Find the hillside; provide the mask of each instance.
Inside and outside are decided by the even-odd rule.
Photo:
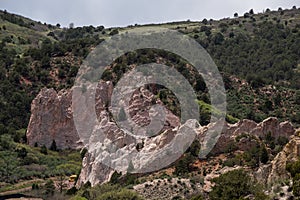
[[[53,25],[39,22],[0,10],[0,155],[1,193],[21,182],[17,188],[30,187],[30,180],[36,180],[33,190],[26,194],[51,199],[53,188],[50,179],[54,181],[56,189],[68,189],[69,199],[96,199],[97,195],[102,195],[97,199],[105,199],[116,194],[118,199],[128,195],[133,199],[158,199],[165,194],[167,199],[219,199],[221,194],[229,195],[223,199],[232,199],[231,188],[245,187],[240,196],[258,199],[271,199],[294,196],[300,196],[299,183],[299,163],[298,158],[299,132],[295,131],[300,125],[300,9],[295,7],[287,10],[269,11],[255,14],[252,10],[240,16],[218,20],[187,21],[111,28],[93,26],[61,28],[59,24]],[[198,131],[198,138],[186,152],[174,164],[154,173],[133,175],[128,173],[122,175],[113,170],[93,165],[95,156],[84,151],[72,150],[66,148],[76,148],[76,141],[65,138],[74,136],[75,129],[68,115],[71,89],[80,66],[88,54],[99,44],[110,36],[136,28],[137,27],[162,27],[176,30],[194,39],[206,49],[220,70],[226,88],[227,102],[226,124],[220,140],[206,160],[200,160],[197,156],[205,129],[213,125],[208,123],[212,113],[219,113],[217,109],[210,106],[210,98],[203,79],[188,62],[178,56],[164,51],[155,49],[139,50],[122,55],[106,68],[102,78],[108,85],[115,86],[123,74],[141,64],[154,62],[174,67],[188,80],[196,92],[200,115],[199,123],[203,126]],[[181,113],[179,102],[171,90],[159,85],[147,85],[134,96],[147,100],[134,102],[130,111],[134,113],[135,109],[148,110],[154,100],[165,106],[169,114],[168,124],[165,128],[170,131],[157,137],[165,143],[173,132],[173,128],[182,126],[176,120]],[[97,105],[102,112],[99,118],[105,118],[103,124],[108,127],[113,138],[117,139],[120,132],[110,120],[109,102],[101,102]],[[62,177],[80,173],[81,158],[86,161],[78,181],[82,186],[80,190],[62,185]],[[133,141],[130,137],[125,137],[117,145],[124,147]],[[112,173],[109,183],[90,188],[90,184],[105,182]],[[103,175],[96,174],[91,178],[92,170],[107,173]],[[112,91],[104,87],[101,98]],[[144,117],[142,113],[135,113],[137,120]],[[158,138],[151,138],[147,143],[155,143]],[[220,186],[229,184],[229,192]],[[57,193],[57,199],[67,197]],[[230,185],[230,180],[234,180],[237,185]],[[53,125],[51,129],[47,128],[49,124]],[[30,117],[36,121],[29,122]],[[263,182],[266,177],[269,182]],[[66,147],[68,142],[73,144]],[[144,150],[151,152],[151,148]],[[48,139],[40,141],[43,137]]]
[[[200,22],[183,22],[154,25],[174,29],[189,35],[197,40],[210,54],[223,74],[228,93],[228,113],[239,119],[248,118],[260,121],[268,116],[276,116],[283,120],[291,120],[295,125],[299,124],[299,79],[299,23],[299,9],[292,9],[277,12],[273,11],[257,14],[245,14],[245,16],[231,19],[224,19],[219,21],[207,20]],[[59,89],[71,87],[79,66],[92,47],[100,43],[103,39],[120,31],[125,31],[134,27],[121,28],[87,27],[67,29],[62,29],[57,26],[43,24],[5,12],[1,12],[1,60],[1,101],[0,132],[5,132],[26,127],[29,119],[30,105],[32,99],[42,87],[52,87]],[[276,91],[268,90],[274,86],[276,86]],[[271,109],[265,108],[265,104],[271,105]],[[120,73],[116,68],[114,73]],[[272,93],[273,95],[266,94],[267,91]],[[122,64],[131,64],[122,61]],[[137,60],[136,64],[142,61]],[[240,97],[236,97],[238,92]],[[147,60],[147,56],[143,56]]]

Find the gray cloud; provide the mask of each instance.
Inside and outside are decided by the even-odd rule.
[[[247,1],[237,0],[228,0],[224,1],[216,0],[203,1],[197,0],[131,0],[124,1],[120,0],[63,0],[47,0],[0,0],[0,9],[5,9],[11,12],[23,15],[38,21],[54,24],[59,23],[65,26],[72,22],[77,26],[90,25],[98,26],[103,25],[107,27],[118,26],[125,26],[135,24],[157,23],[184,20],[190,19],[199,21],[204,18],[211,19],[209,18],[218,19],[233,16],[233,13],[237,12],[241,15],[253,8],[255,12],[262,12],[265,8],[276,9],[279,7],[286,8],[291,8],[293,5],[300,6],[299,0],[251,0]]]

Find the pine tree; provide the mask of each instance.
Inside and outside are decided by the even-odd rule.
[[[57,146],[55,140],[53,140],[51,146],[50,145],[50,150],[55,151],[57,151]]]
[[[41,153],[45,155],[47,155],[48,154],[47,149],[45,145],[43,145],[40,150]]]
[[[45,187],[45,194],[49,195],[53,195],[55,190],[55,186],[53,180],[50,179],[46,182]]]
[[[261,148],[260,157],[260,161],[264,164],[266,164],[268,162],[269,158],[268,152],[267,151],[265,147],[264,146]]]

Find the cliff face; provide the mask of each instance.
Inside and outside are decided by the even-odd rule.
[[[57,93],[54,89],[49,89],[44,88],[40,92],[32,102],[31,107],[31,116],[27,131],[27,141],[32,147],[36,142],[39,146],[44,145],[50,147],[54,139],[55,140],[57,147],[61,149],[70,148],[74,149],[82,146],[79,142],[79,137],[75,128],[73,118],[71,104],[72,95],[72,91],[68,90],[63,90]]]
[[[187,122],[181,127],[179,118],[166,108],[164,106],[166,119],[159,134],[148,138],[137,138],[118,126],[108,111],[112,108],[102,109],[101,101],[97,101],[97,107],[99,107],[98,118],[99,124],[93,128],[88,144],[84,147],[89,150],[83,160],[81,173],[78,180],[77,184],[80,185],[88,181],[93,185],[109,181],[112,174],[115,170],[124,173],[130,171],[143,172],[159,170],[163,163],[170,163],[178,158],[183,152],[180,152],[184,145],[183,134],[183,129],[195,129],[200,125],[192,120]],[[154,95],[147,89],[141,87],[134,92],[128,108],[125,108],[128,112],[133,122],[141,126],[146,126],[151,122],[151,118],[158,113],[149,111],[153,103],[162,105],[161,101],[156,99]],[[177,138],[176,146],[179,152],[171,156],[167,156],[160,152],[161,149],[171,149],[175,148],[170,142]],[[141,130],[136,131],[140,133]]]
[[[59,149],[69,148],[74,149],[83,147],[74,124],[72,105],[72,90],[64,90],[57,92],[53,89],[49,89],[43,88],[32,102],[31,107],[31,116],[27,131],[27,137],[29,145],[33,146],[35,143],[49,147],[51,146],[54,139]],[[107,82],[101,81],[98,85],[95,97],[95,107],[98,120],[100,126],[96,127],[101,129],[106,132],[108,136],[117,135],[117,132],[122,132],[111,117],[108,111],[108,104],[112,94],[113,87],[112,82]],[[149,111],[154,102],[161,105],[163,104],[160,100],[156,100],[154,95],[144,88],[134,91],[130,105],[127,109],[132,121],[140,126],[147,126],[151,121],[151,115],[155,115],[156,113],[149,114]],[[166,120],[163,126],[162,131],[174,128],[180,124],[179,118],[166,108],[165,110]],[[81,113],[80,120],[83,121],[90,113],[83,109]]]
[[[28,144],[32,146],[36,143],[40,146],[41,145],[45,145],[46,147],[50,147],[54,139],[56,144],[59,149],[65,149],[69,148],[74,149],[82,148],[83,144],[79,136],[74,123],[72,105],[72,89],[68,90],[62,90],[57,93],[54,89],[50,89],[44,88],[40,92],[32,102],[31,107],[31,116],[26,135],[27,137]],[[103,81],[98,84],[95,100],[96,104],[95,106],[98,116],[105,108],[106,103],[112,92],[112,83]],[[83,110],[82,115],[83,121],[85,116],[90,113]]]
[[[36,143],[50,147],[54,139],[59,149],[71,148],[73,149],[85,147],[89,150],[83,161],[83,168],[79,179],[78,184],[84,183],[90,181],[93,185],[107,181],[114,170],[111,167],[126,173],[129,164],[119,164],[125,160],[133,162],[136,168],[142,171],[146,170],[145,167],[152,168],[159,168],[152,163],[160,162],[161,157],[155,156],[154,152],[158,152],[161,148],[165,147],[173,139],[180,128],[180,119],[170,111],[164,107],[166,120],[163,122],[161,131],[159,135],[146,139],[138,140],[127,132],[120,128],[112,117],[110,111],[109,101],[112,94],[112,83],[101,81],[96,89],[95,102],[95,106],[98,123],[92,130],[87,142],[83,143],[77,131],[74,123],[72,107],[72,90],[65,90],[58,92],[52,89],[43,89],[32,102],[31,117],[27,132],[28,143],[33,146]],[[147,126],[151,121],[151,117],[156,116],[157,112],[154,111],[150,112],[153,104],[158,104],[163,105],[161,101],[155,98],[153,94],[145,88],[141,87],[134,92],[128,108],[125,108],[131,117],[132,121],[140,126]],[[83,108],[82,113],[80,115],[80,120],[84,121],[90,113]],[[181,128],[200,126],[197,122],[191,122]],[[134,160],[130,155],[137,155],[144,156],[145,159]],[[103,146],[112,154],[108,155],[106,150],[100,151]],[[120,151],[112,153],[112,146]],[[105,160],[113,160],[112,164],[105,162]],[[122,158],[116,159],[119,154],[123,154]],[[75,104],[83,99],[75,99]],[[176,137],[179,138],[183,135],[179,133]],[[100,133],[105,133],[105,137]],[[179,147],[181,142],[177,142]],[[172,159],[170,155],[169,159]]]

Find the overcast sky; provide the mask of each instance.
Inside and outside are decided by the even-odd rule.
[[[156,23],[180,21],[189,19],[193,21],[199,21],[204,18],[211,19],[218,19],[226,17],[232,17],[236,11],[241,15],[253,8],[255,12],[261,12],[267,8],[274,10],[278,10],[278,7],[287,8],[294,6],[300,7],[300,0],[0,0],[0,9],[22,15],[38,21],[54,24],[60,23],[63,26],[67,26],[72,22],[75,26],[92,25],[96,26],[101,25],[108,27],[124,26],[137,24]]]

